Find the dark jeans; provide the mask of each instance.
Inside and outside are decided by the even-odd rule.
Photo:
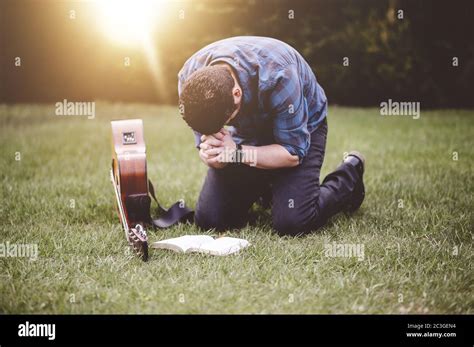
[[[323,226],[330,217],[343,210],[351,198],[351,194],[356,184],[361,178],[355,167],[348,163],[343,163],[333,172],[326,177],[321,185],[319,181],[321,167],[324,159],[327,133],[327,122],[325,121],[312,133],[310,149],[300,165],[295,167],[273,170],[264,170],[244,165],[228,164],[224,169],[217,169],[209,168],[196,208],[195,219],[196,224],[205,229],[214,228],[219,230],[243,227],[247,222],[248,212],[252,205],[256,201],[270,189],[272,197],[272,220],[274,229],[281,235],[295,235],[305,233]]]

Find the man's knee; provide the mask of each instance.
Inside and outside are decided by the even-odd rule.
[[[195,212],[194,221],[196,225],[200,228],[205,230],[214,229],[219,230],[223,230],[242,227],[244,223],[242,220],[236,220],[231,216],[226,215],[225,212],[210,208],[202,208],[198,206]]]
[[[212,229],[221,229],[223,222],[220,217],[219,219],[219,214],[209,209],[204,209],[198,207],[195,212],[194,220],[196,225],[200,228],[205,230]]]
[[[324,222],[319,214],[319,213],[306,214],[300,213],[279,213],[272,216],[273,227],[277,234],[281,236],[296,236],[304,234],[317,229],[324,224]]]
[[[303,233],[302,231],[305,226],[301,221],[288,218],[284,216],[279,216],[277,217],[273,217],[273,227],[277,234],[281,236],[295,236],[299,235]]]

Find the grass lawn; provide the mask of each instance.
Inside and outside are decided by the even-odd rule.
[[[320,231],[301,238],[280,238],[272,232],[268,215],[262,210],[257,225],[226,234],[248,239],[253,246],[236,256],[216,257],[201,255],[185,255],[150,249],[150,261],[145,264],[129,253],[116,213],[114,197],[108,174],[111,158],[110,120],[114,118],[143,118],[147,145],[148,175],[155,182],[160,201],[167,206],[181,198],[194,207],[206,170],[193,146],[193,135],[178,115],[177,108],[138,104],[119,104],[97,103],[96,118],[54,116],[54,105],[0,105],[0,166],[1,170],[0,243],[38,244],[38,259],[0,257],[0,313],[474,313],[473,232],[473,215],[474,111],[422,111],[420,120],[405,116],[380,116],[378,109],[330,107],[327,153],[323,169],[323,176],[336,167],[346,150],[358,149],[366,155],[366,199],[360,210],[351,217],[339,215]],[[326,257],[323,245],[334,242],[341,244],[363,244],[365,257],[361,262],[353,257]],[[149,231],[150,241],[200,232],[195,226],[181,225],[164,231]],[[453,152],[458,152],[458,160],[453,160]]]

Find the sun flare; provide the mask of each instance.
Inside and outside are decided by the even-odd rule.
[[[106,36],[113,41],[120,44],[129,45],[142,43],[150,37],[162,13],[165,3],[163,0],[140,0],[136,1],[126,0],[97,0],[95,3],[97,7],[98,18],[98,22]]]

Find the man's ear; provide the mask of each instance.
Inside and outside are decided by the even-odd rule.
[[[237,86],[233,88],[232,92],[234,99],[234,103],[236,104],[240,103],[242,96],[242,91],[240,87]]]

